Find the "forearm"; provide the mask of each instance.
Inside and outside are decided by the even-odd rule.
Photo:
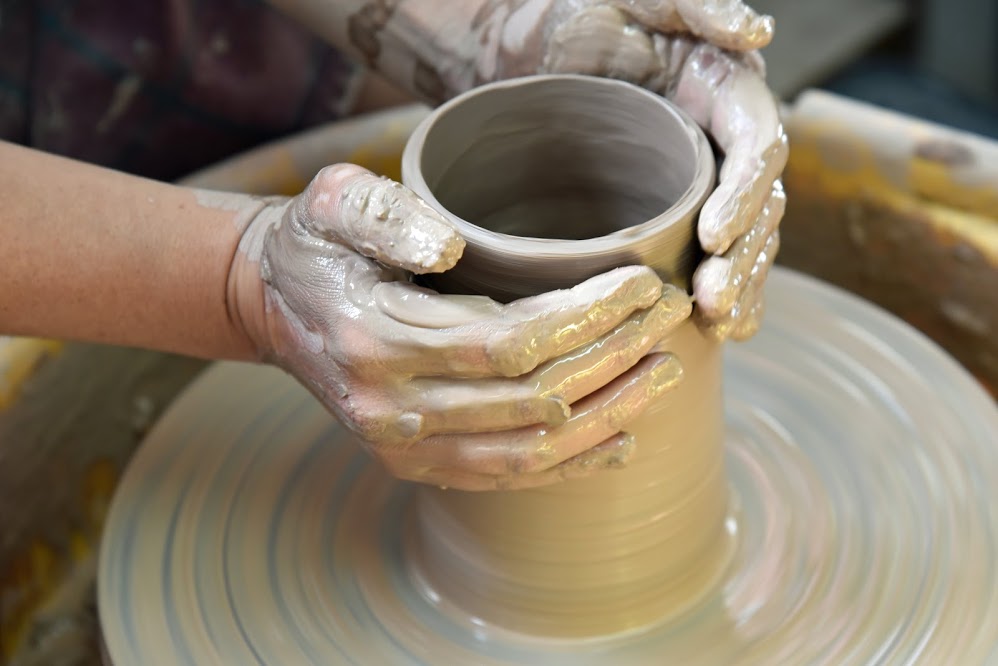
[[[522,72],[514,71],[517,59],[508,53],[500,57],[505,44],[513,45],[518,57],[533,60],[542,44],[542,26],[549,24],[546,11],[532,10],[538,3],[525,0],[267,0],[274,6],[311,29],[337,48],[380,72],[395,83],[426,102],[437,103],[482,82]],[[508,71],[497,71],[499,67],[513,68]]]
[[[0,334],[40,336],[148,348],[206,358],[252,359],[256,351],[227,308],[229,267],[247,220],[260,205],[249,197],[206,195],[191,190],[131,176],[0,142]]]

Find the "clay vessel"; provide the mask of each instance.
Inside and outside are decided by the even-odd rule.
[[[684,364],[684,382],[626,429],[637,437],[638,453],[626,468],[539,489],[508,492],[467,493],[430,487],[419,488],[408,536],[408,560],[428,599],[453,610],[454,621],[471,623],[480,631],[506,630],[548,637],[602,636],[636,630],[673,618],[695,605],[722,574],[733,541],[725,528],[730,503],[724,465],[720,349],[688,321],[665,344]],[[481,293],[504,301],[571,285],[612,268],[639,262],[654,267],[664,280],[688,289],[700,254],[695,234],[696,216],[715,183],[715,164],[707,138],[687,116],[664,99],[624,82],[580,76],[535,76],[484,86],[440,106],[415,130],[403,154],[402,181],[456,224],[467,241],[466,253],[454,269],[432,279],[431,286],[449,293]]]

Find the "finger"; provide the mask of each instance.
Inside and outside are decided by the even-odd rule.
[[[560,73],[585,74],[619,79],[639,84],[658,72],[659,67],[651,36],[646,31],[633,29],[632,25],[634,21],[628,14],[627,5],[634,4],[623,2],[624,7],[600,5],[577,12],[556,27],[552,34],[541,73]]]
[[[771,16],[760,15],[740,0],[675,0],[677,11],[692,33],[721,48],[738,51],[754,50],[763,48],[771,42],[774,30],[774,21]]]
[[[777,229],[767,243],[766,252],[761,256],[757,271],[750,282],[742,299],[741,312],[736,323],[732,329],[730,336],[734,341],[744,341],[754,336],[759,330],[765,309],[765,294],[764,285],[779,249],[780,243],[780,235]]]
[[[617,269],[594,277],[570,289],[551,292],[500,306],[496,314],[481,315],[487,308],[475,305],[477,314],[468,315],[473,323],[451,327],[413,329],[388,326],[404,320],[402,314],[389,308],[386,312],[396,322],[386,322],[385,330],[391,328],[392,362],[394,370],[416,376],[439,376],[453,378],[516,377],[530,372],[543,363],[593,341],[612,330],[636,311],[651,307],[661,295],[663,284],[653,270],[642,265]],[[425,294],[421,307],[428,314],[423,324],[432,323],[432,312],[449,311],[453,303],[448,297],[430,292]]]
[[[622,468],[632,459],[636,449],[634,436],[624,433],[619,433],[591,449],[548,470],[532,474],[497,476],[471,473],[461,470],[432,469],[423,471],[415,471],[409,479],[403,471],[400,477],[447,489],[471,491],[518,490],[552,485],[566,480],[586,477],[605,470]]]
[[[310,235],[347,246],[365,256],[418,274],[442,272],[452,268],[462,255],[465,243],[455,228],[410,190],[399,183],[376,175],[356,165],[340,164],[324,168],[294,202],[291,221]]]
[[[571,414],[569,405],[606,385],[631,368],[673,329],[688,318],[692,310],[692,300],[680,289],[670,286],[661,300],[650,308],[633,315],[608,334],[575,352],[547,363],[522,378],[485,379],[456,382],[449,379],[427,378],[414,380],[409,387],[418,400],[418,406],[400,417],[397,429],[401,437],[412,440],[439,434],[506,431],[537,424],[555,427],[564,424]]]
[[[639,24],[656,31],[667,33],[689,33],[723,48],[738,51],[761,49],[769,44],[773,36],[774,24],[772,17],[759,14],[739,0],[669,0],[662,2],[646,2],[630,0],[617,0],[613,4]]]
[[[429,329],[448,329],[497,318],[502,315],[503,305],[489,297],[478,295],[444,295],[427,288],[403,281],[379,282],[371,290],[375,303],[379,310],[399,323],[418,328]]]
[[[757,51],[748,51],[741,54],[741,61],[753,71],[762,79],[765,80],[767,76],[767,67],[764,57]]]
[[[731,333],[731,339],[735,341],[744,341],[749,339],[755,335],[759,330],[764,313],[765,307],[765,290],[761,290],[756,293],[754,300],[746,304],[747,307],[743,309],[743,313],[742,317],[733,329]]]
[[[740,298],[730,312],[718,318],[711,318],[695,309],[694,316],[701,331],[714,340],[723,341],[728,339],[745,340],[753,336],[758,330],[763,312],[763,291],[769,271],[779,250],[780,240],[779,230],[775,230],[767,241],[756,263]]]
[[[629,266],[598,275],[568,290],[559,290],[512,302],[505,307],[502,317],[498,322],[482,322],[471,327],[472,334],[483,340],[482,348],[486,358],[495,372],[503,376],[519,376],[531,371],[542,363],[567,353],[604,335],[636,311],[650,307],[662,296],[663,284],[652,269],[644,266]]]
[[[413,381],[411,386],[418,403],[412,410],[400,415],[398,431],[400,436],[411,441],[431,436],[452,433],[507,431],[538,424],[554,427],[564,424],[571,414],[569,404],[562,396],[545,394],[534,387],[515,379],[486,378],[461,382],[431,378]]]
[[[534,474],[522,475],[507,475],[496,477],[496,489],[522,489],[540,487],[571,479],[584,478],[604,470],[623,468],[632,459],[636,451],[636,444],[634,436],[626,433],[617,433],[594,447],[549,469]]]
[[[714,137],[725,156],[719,175],[719,184],[702,208],[698,225],[698,235],[702,246],[708,254],[721,254],[754,223],[767,199],[773,184],[786,166],[788,147],[776,100],[761,77],[739,59],[710,45],[700,44],[693,48],[682,68],[675,88],[669,96]]]
[[[653,307],[634,315],[608,334],[587,346],[543,365],[528,377],[527,381],[545,395],[559,396],[570,405],[601,388],[634,366],[660,342],[689,317],[692,311],[692,302],[687,293],[669,284],[663,291],[663,296]]]
[[[766,242],[777,228],[785,210],[786,197],[781,184],[778,180],[774,185],[769,200],[762,210],[756,224],[745,234],[735,241],[724,255],[710,257],[703,261],[695,273],[693,283],[698,308],[710,318],[717,318],[729,312],[742,294]]]
[[[409,447],[406,453],[426,468],[462,469],[472,473],[499,476],[531,474],[547,470],[591,448],[617,433],[656,399],[675,387],[681,379],[682,370],[678,360],[670,354],[656,354],[647,357],[630,370],[600,390],[573,405],[573,415],[565,424],[557,428],[537,426],[495,433],[456,434],[431,437]]]
[[[761,152],[748,141],[741,141],[731,149],[720,172],[718,186],[705,203],[698,224],[698,236],[705,251],[714,254],[724,254],[738,237],[748,232],[768,200],[775,181],[779,178],[786,164],[789,153],[785,137],[781,135],[779,139]]]

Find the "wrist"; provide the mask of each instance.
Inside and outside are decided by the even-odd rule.
[[[246,222],[232,256],[228,273],[226,289],[226,307],[233,334],[249,352],[249,360],[260,361],[269,361],[273,356],[274,347],[266,299],[266,284],[261,271],[263,250],[268,233],[280,222],[288,205],[289,199],[280,197],[266,198],[253,198],[241,216]]]

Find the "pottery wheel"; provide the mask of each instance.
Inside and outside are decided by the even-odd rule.
[[[726,575],[702,604],[679,619],[627,635],[564,642],[511,634],[464,616],[424,591],[407,570],[403,534],[412,486],[389,479],[307,393],[282,373],[263,367],[221,363],[207,372],[169,410],[139,451],[120,486],[106,527],[99,574],[99,611],[108,652],[115,664],[590,664],[903,664],[984,664],[998,660],[998,408],[958,365],[915,331],[852,295],[778,268],[768,282],[768,314],[762,331],[748,343],[729,346],[725,362],[728,467],[735,500],[728,528],[737,535],[737,549]]]

